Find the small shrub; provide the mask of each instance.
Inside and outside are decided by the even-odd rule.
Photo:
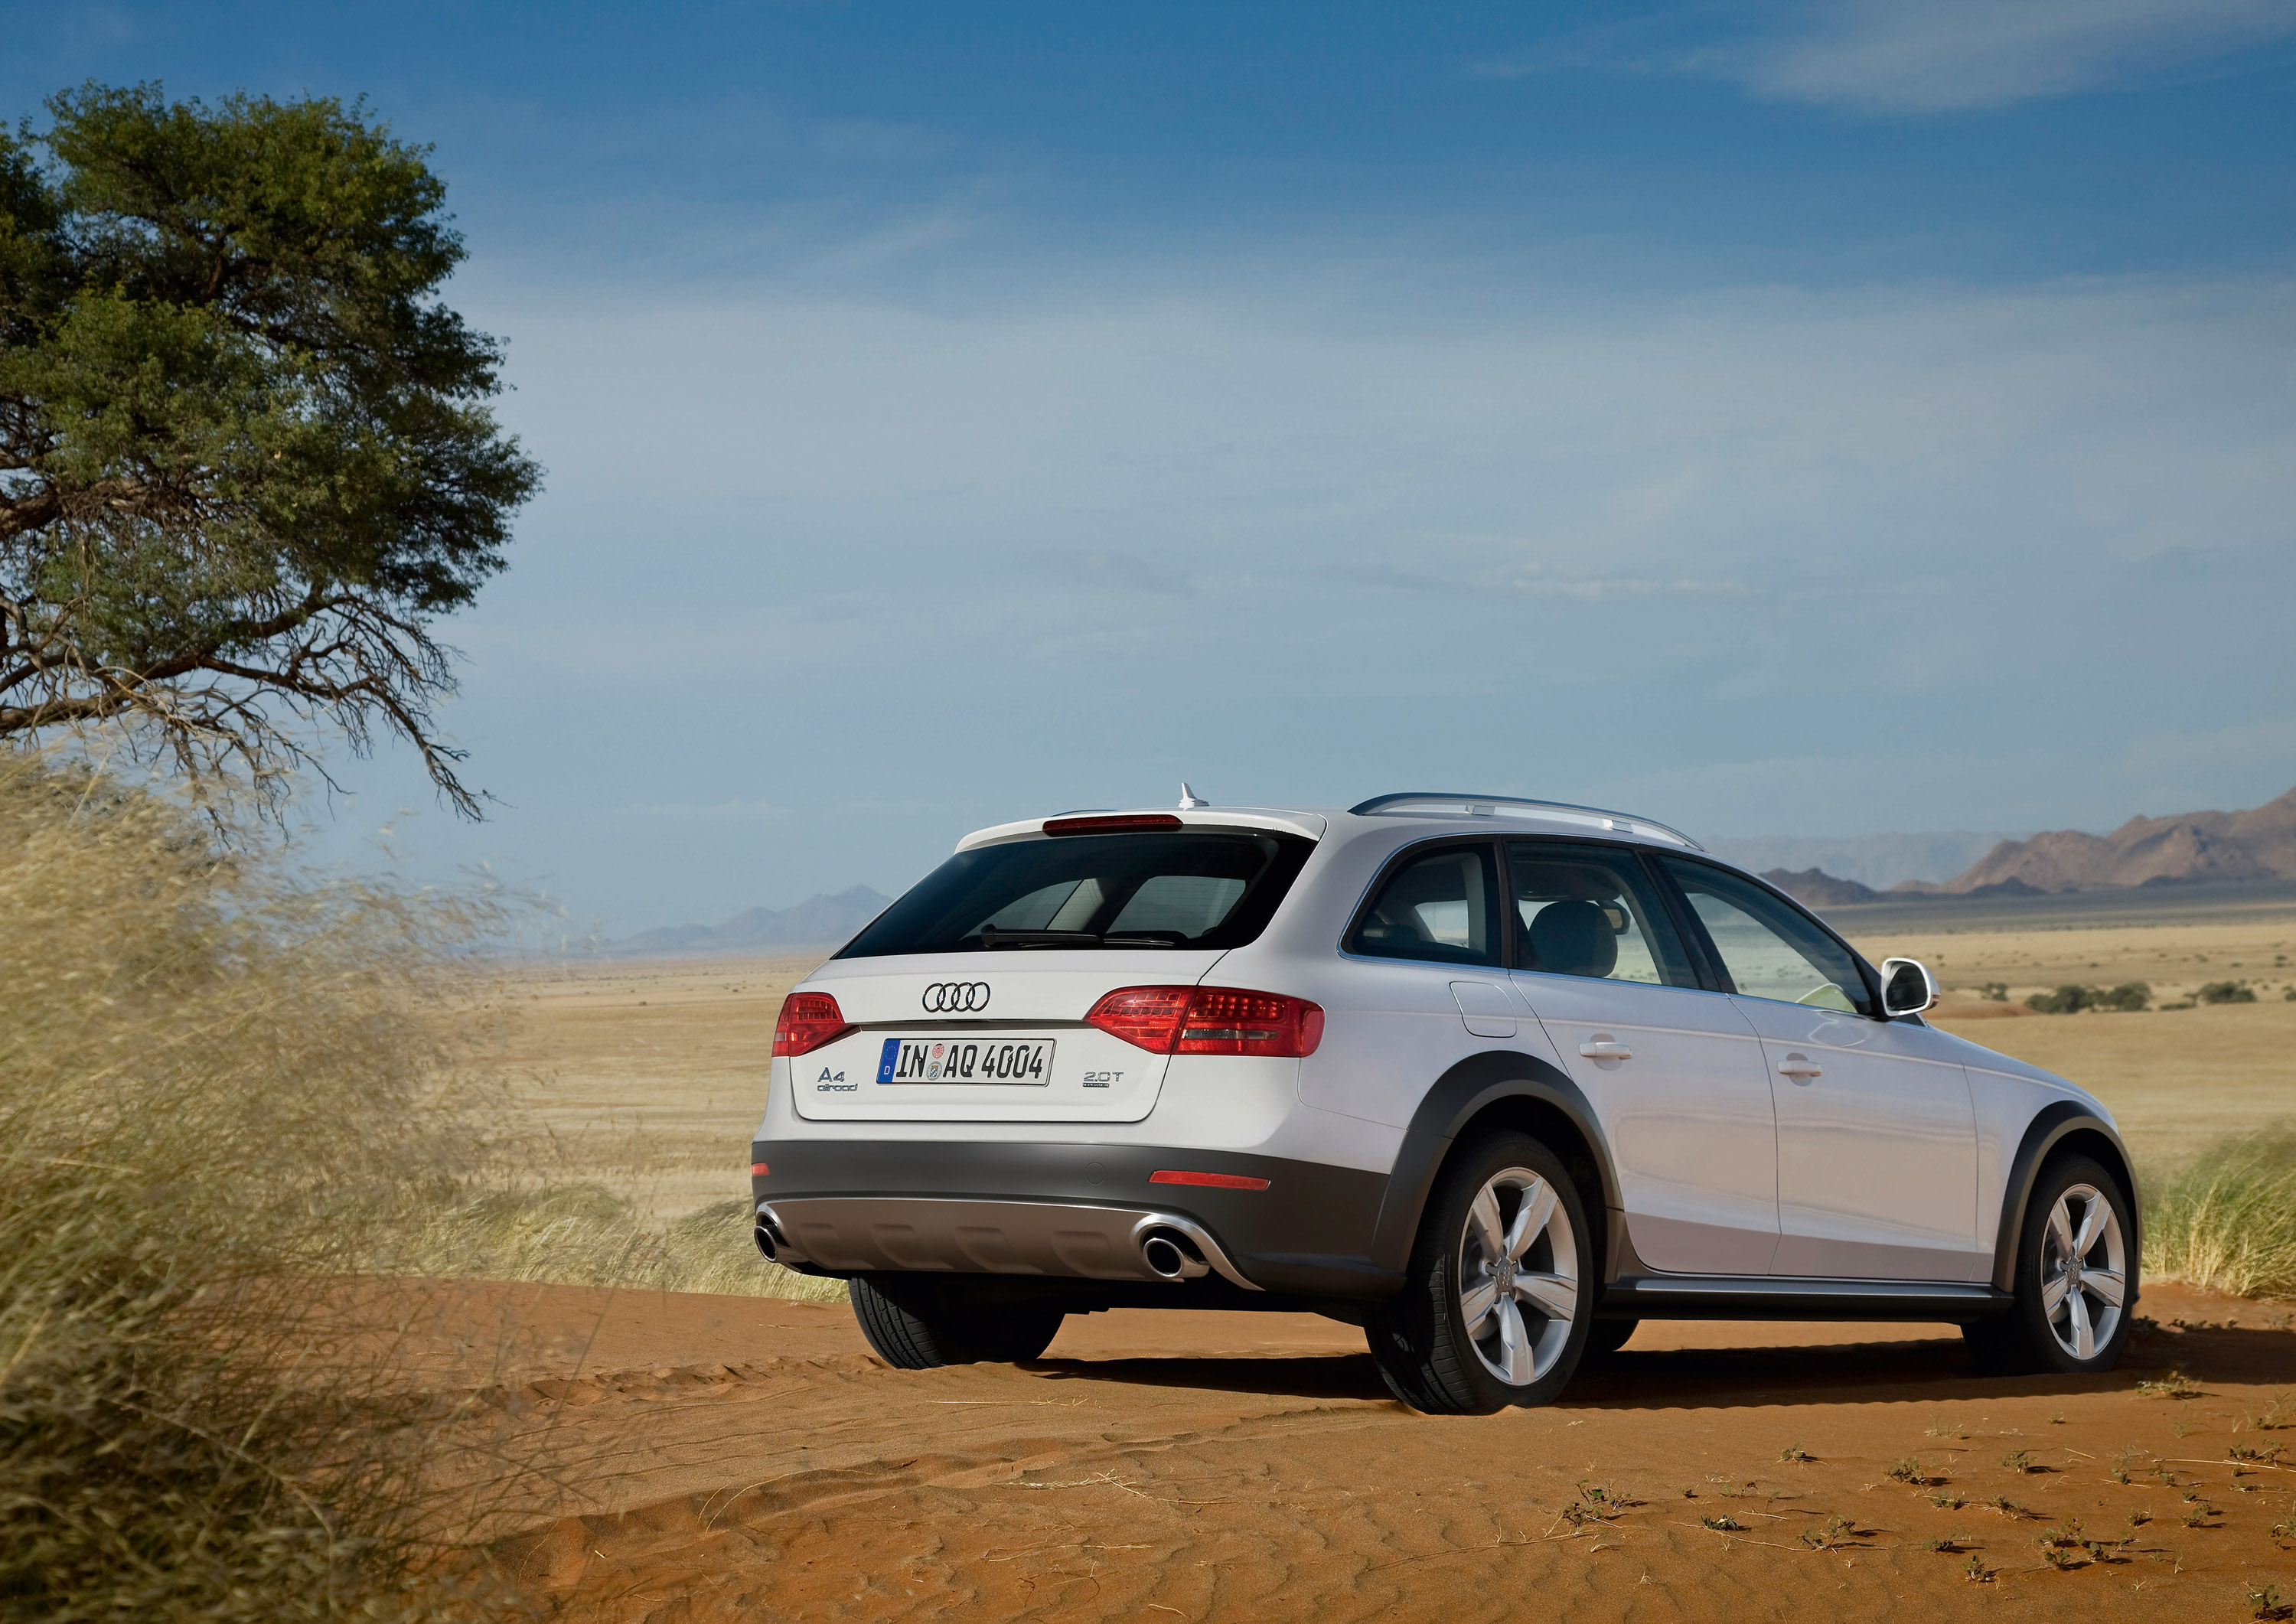
[[[1739,1523],[1726,1514],[1699,1519],[1702,1526],[1718,1531],[1745,1531],[1744,1525]]]
[[[1964,1569],[1964,1579],[1972,1582],[1988,1582],[1991,1577],[1980,1555],[1972,1553]]]
[[[1913,1485],[1920,1485],[1926,1481],[1921,1464],[1915,1457],[1909,1456],[1901,1458],[1890,1467],[1886,1474],[1890,1479]]]
[[[2000,1457],[2000,1464],[2018,1473],[2033,1473],[2043,1469],[2035,1462],[2030,1451],[2021,1448],[2009,1451]]]
[[[1979,996],[1984,1000],[1997,1002],[2006,1002],[2008,995],[2008,987],[2005,982],[1995,981],[1983,984],[1979,989]]]
[[[2130,1514],[2128,1521],[2132,1528],[2140,1528],[2152,1521],[2152,1514],[2147,1511],[2140,1509]]]
[[[2281,1601],[2276,1587],[2267,1584],[2259,1588],[2248,1591],[2245,1595],[2251,1606],[2252,1618],[2261,1620],[2276,1620],[2288,1619],[2293,1610]]]
[[[1801,1543],[1815,1550],[1829,1550],[1856,1532],[1855,1524],[1845,1516],[1837,1513],[1830,1517],[1822,1529],[1805,1530],[1800,1537]]]
[[[1939,1489],[1930,1496],[1931,1504],[1942,1509],[1960,1510],[1968,1503],[1963,1496],[1948,1489]]]
[[[2210,1525],[2210,1520],[2220,1514],[2218,1509],[2206,1500],[2196,1500],[2187,1508],[2184,1520],[2185,1525],[2190,1528],[2202,1528]]]
[[[1782,1450],[1778,1457],[1781,1463],[1794,1464],[1810,1464],[1813,1459],[1802,1447],[1797,1444],[1788,1446]]]
[[[2203,1396],[2203,1391],[2199,1383],[2180,1369],[2172,1369],[2167,1375],[2158,1378],[2138,1380],[2136,1385],[2141,1397],[2173,1399],[2190,1399]],[[2165,1472],[2166,1468],[2156,1468],[2156,1472]]]
[[[2260,1415],[2249,1418],[2247,1424],[2252,1431],[2267,1431],[2296,1428],[2296,1392],[2277,1394]]]
[[[2148,982],[2130,981],[2109,988],[2075,984],[2062,985],[2051,991],[2030,995],[2026,1001],[2029,1008],[2044,1014],[2074,1014],[2090,1009],[2133,1013],[2148,1008],[2152,994]]]
[[[2252,988],[2228,980],[2208,983],[2197,989],[2194,997],[2197,1003],[2210,1005],[2257,1003],[2257,996]]]

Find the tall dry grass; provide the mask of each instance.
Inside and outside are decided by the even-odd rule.
[[[471,903],[306,881],[158,796],[21,752],[0,756],[0,1615],[54,1620],[417,1620],[476,1605],[439,1567],[440,1514],[429,1469],[455,1418],[376,1361],[377,1327],[348,1323],[327,1282],[383,1251],[416,1245],[429,1209],[463,1188],[476,1146],[458,1049],[469,1022],[442,1019],[462,990],[450,949],[485,918]]]
[[[2148,1273],[2243,1296],[2296,1299],[2296,1125],[2284,1123],[2223,1139],[2174,1175],[2154,1180],[2145,1205],[2145,1251]]]
[[[845,1300],[845,1283],[802,1275],[760,1259],[751,1240],[752,1202],[742,1197],[706,1205],[657,1228],[640,1220],[626,1199],[595,1183],[550,1181],[548,1147],[534,1140],[512,1138],[504,1143],[490,1177],[473,1178],[429,1208],[420,1234],[387,1264],[395,1271],[430,1276],[635,1288],[823,1301]]]

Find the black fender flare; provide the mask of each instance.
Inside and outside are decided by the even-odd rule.
[[[2060,1100],[2042,1109],[2029,1123],[2007,1170],[1991,1281],[1996,1289],[2013,1292],[2017,1248],[2033,1187],[2051,1153],[2073,1135],[2089,1133],[2101,1136],[2111,1146],[2129,1205],[2133,1230],[2128,1243],[2131,1259],[2141,1258],[2143,1219],[2132,1165],[2119,1134],[2090,1108],[2076,1101]],[[2136,1299],[2132,1293],[2128,1301],[2132,1308]]]
[[[1400,1143],[1376,1221],[1371,1251],[1374,1267],[1399,1275],[1406,1267],[1426,1201],[1455,1140],[1470,1121],[1494,1104],[1511,1099],[1532,1100],[1558,1111],[1569,1120],[1588,1145],[1602,1184],[1602,1204],[1614,1215],[1623,1207],[1611,1152],[1594,1111],[1578,1085],[1552,1063],[1520,1051],[1491,1051],[1470,1056],[1451,1066],[1424,1094]],[[1620,1227],[1614,1218],[1607,1226],[1614,1236]]]

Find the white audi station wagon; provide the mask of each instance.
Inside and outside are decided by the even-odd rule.
[[[1873,965],[1796,901],[1660,823],[1618,812],[1494,796],[1387,794],[1344,810],[1210,807],[1184,791],[1180,808],[1076,812],[980,830],[788,996],[775,1030],[767,1111],[751,1149],[757,1246],[793,1270],[845,1279],[869,1342],[898,1367],[1038,1357],[1067,1316],[1121,1306],[1310,1310],[1358,1325],[1394,1394],[1421,1411],[1479,1413],[1551,1400],[1584,1359],[1616,1351],[1645,1317],[1956,1321],[1988,1372],[2106,1370],[2127,1339],[2137,1290],[2138,1220],[2129,1163],[2108,1111],[2066,1080],[1927,1025],[1937,983],[1910,958]]]

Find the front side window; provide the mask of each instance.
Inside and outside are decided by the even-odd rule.
[[[1854,959],[1841,944],[1801,912],[1751,882],[1706,865],[1667,857],[1660,859],[1686,895],[1738,994],[1863,1014],[1873,1013],[1870,994]]]
[[[1637,857],[1630,851],[1558,841],[1521,840],[1506,842],[1509,885],[1518,922],[1516,968],[1541,972],[1694,988],[1695,977],[1656,889]]]
[[[1100,948],[1230,948],[1257,938],[1311,851],[1312,841],[1289,834],[1189,831],[1060,836],[988,846],[955,855],[885,911],[839,955],[840,958],[959,951]]]
[[[1446,847],[1406,861],[1387,877],[1349,939],[1347,949],[1359,955],[1464,964],[1496,965],[1499,959],[1495,867],[1488,845]]]

